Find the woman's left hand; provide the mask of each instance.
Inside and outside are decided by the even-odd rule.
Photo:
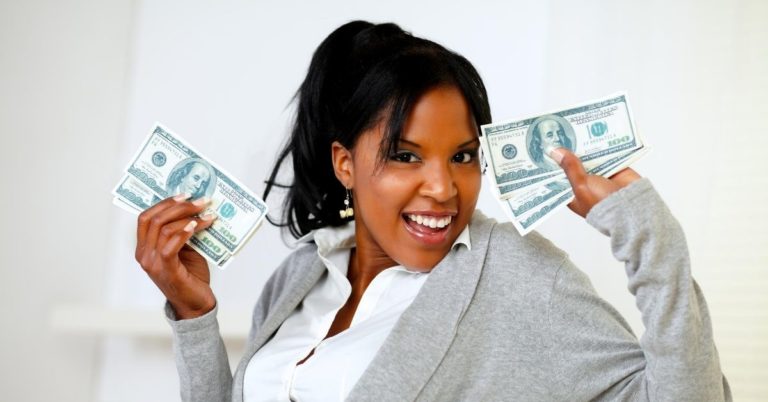
[[[611,194],[620,189],[641,178],[635,171],[629,168],[624,169],[609,178],[587,174],[579,158],[567,149],[563,148],[556,148],[550,152],[550,157],[557,161],[564,170],[573,189],[575,198],[572,202],[568,204],[569,208],[580,216],[585,217],[593,206]]]

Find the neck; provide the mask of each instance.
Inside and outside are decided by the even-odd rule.
[[[384,270],[399,264],[387,255],[369,235],[362,225],[356,225],[356,230],[355,234],[356,246],[351,252],[347,276],[352,288],[353,294],[362,294],[375,277]]]

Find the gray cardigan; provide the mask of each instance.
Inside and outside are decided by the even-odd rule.
[[[617,311],[597,295],[586,275],[574,266],[564,253],[535,232],[521,238],[510,223],[498,223],[476,211],[470,225],[472,248],[456,247],[435,267],[410,307],[406,310],[347,398],[352,401],[497,401],[579,401],[598,400],[711,401],[732,400],[728,384],[721,371],[707,307],[699,287],[691,276],[688,252],[682,229],[646,178],[615,193],[594,207],[586,220],[610,238],[614,257],[625,262],[629,290],[636,298],[646,330],[640,341]],[[242,401],[243,374],[251,357],[274,333],[326,271],[312,244],[297,249],[282,263],[267,282],[256,305],[246,351],[233,378],[217,324],[216,309],[197,319],[174,321],[173,312],[166,303],[166,314],[174,333],[174,347],[183,401]]]

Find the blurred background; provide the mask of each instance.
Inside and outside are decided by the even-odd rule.
[[[159,120],[258,193],[290,124],[292,97],[319,42],[336,27],[352,19],[392,22],[462,53],[478,68],[488,88],[495,121],[568,106],[621,90],[627,90],[639,131],[654,149],[636,168],[650,177],[686,231],[695,276],[707,298],[722,364],[737,401],[768,401],[768,178],[765,161],[768,144],[764,123],[768,111],[768,1],[693,1],[474,1],[469,3],[392,1],[259,2],[255,1],[1,0],[0,7],[0,166],[2,173],[0,268],[0,401],[172,401],[180,399],[168,328],[162,313],[163,297],[133,259],[135,217],[112,206],[110,194],[128,160]],[[265,225],[226,271],[212,270],[212,282],[220,304],[220,320],[233,367],[240,361],[252,307],[266,278],[289,251],[276,228]],[[588,273],[599,292],[626,316],[638,335],[644,331],[621,265],[612,259],[607,239],[569,211],[561,211],[540,229]],[[503,220],[503,213],[485,189],[478,208]]]

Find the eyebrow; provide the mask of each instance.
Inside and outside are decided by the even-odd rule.
[[[479,138],[476,137],[472,139],[457,146],[457,148],[462,148],[473,143],[478,143],[479,145]],[[413,146],[417,148],[421,148],[422,147],[418,144],[414,142],[404,139],[400,138],[399,141]]]

